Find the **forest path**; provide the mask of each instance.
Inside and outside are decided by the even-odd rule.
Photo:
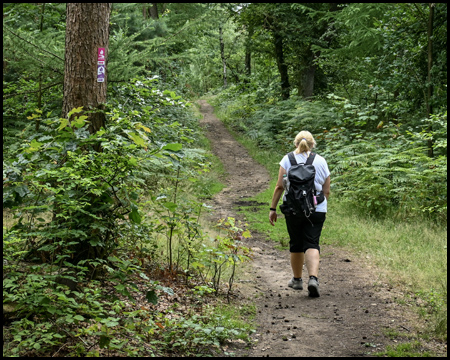
[[[365,264],[363,260],[343,250],[325,244],[321,246],[321,257],[319,277],[321,298],[309,298],[305,283],[303,292],[286,287],[287,283],[292,276],[288,251],[275,249],[276,244],[263,238],[262,234],[253,233],[253,238],[245,240],[245,245],[253,249],[254,259],[250,268],[234,285],[235,293],[237,290],[242,301],[246,299],[256,303],[256,320],[259,326],[252,336],[257,342],[249,350],[237,342],[227,346],[227,351],[232,351],[238,356],[275,356],[280,357],[305,356],[367,356],[374,352],[383,350],[388,344],[395,345],[395,341],[385,336],[387,329],[402,334],[408,334],[410,325],[408,319],[411,315],[393,300],[397,291],[380,282],[373,268]],[[204,100],[199,100],[203,117],[201,124],[206,130],[206,136],[210,139],[213,153],[224,163],[227,187],[214,197],[212,203],[217,219],[231,216],[239,219],[234,208],[245,203],[244,197],[250,197],[267,188],[270,179],[267,170],[251,158],[246,149],[234,139],[213,112],[213,108]],[[304,279],[308,278],[305,270]]]

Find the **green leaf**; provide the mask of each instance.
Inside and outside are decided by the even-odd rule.
[[[39,142],[34,139],[33,139],[30,144],[30,147],[24,150],[28,153],[38,151],[42,143]]]
[[[143,279],[146,280],[150,280],[145,274],[141,272],[140,274],[139,272],[139,276]]]
[[[62,118],[60,119],[61,123],[59,127],[58,126],[58,131],[62,130],[63,129],[67,126],[68,126],[69,122],[68,119]]]
[[[114,287],[120,292],[124,290],[125,288],[126,287],[122,284],[119,284]]]
[[[132,132],[128,134],[131,139],[138,145],[144,147],[146,146],[145,141],[139,134]]]
[[[162,147],[163,150],[167,150],[176,152],[181,150],[182,148],[182,144],[178,143],[170,143],[172,144],[168,144]]]
[[[151,291],[147,291],[146,296],[147,301],[156,305],[158,302],[158,296],[156,294],[154,290],[149,290]]]
[[[82,115],[84,116],[76,117],[75,120],[71,122],[73,123],[71,125],[77,128],[80,128],[85,125],[86,121],[85,120],[89,117]]]
[[[108,321],[104,324],[108,327],[114,327],[118,325],[120,323],[117,320],[113,319]]]
[[[49,298],[44,296],[44,297],[41,298],[40,302],[42,305],[46,305],[50,303],[52,301]]]
[[[74,319],[81,321],[83,321],[86,319],[81,315],[76,315],[75,314]]]
[[[93,246],[97,246],[101,243],[100,239],[96,238],[89,240],[90,245]]]
[[[31,142],[31,147],[38,149],[42,144],[43,143],[37,142],[34,138]]]
[[[103,335],[101,335],[99,340],[99,344],[100,348],[104,348],[108,346],[109,346],[110,342],[111,339],[107,336]]]
[[[165,287],[160,285],[156,285],[156,289],[162,290],[163,291],[167,294],[173,296],[174,294],[174,293],[173,289],[169,287]]]
[[[172,202],[167,202],[162,205],[168,209],[173,212],[174,211],[176,210],[177,206],[178,205]]]
[[[13,190],[17,193],[22,197],[23,197],[28,193],[28,189],[26,185],[21,185],[23,186],[18,186]]]
[[[139,213],[136,209],[133,209],[131,213],[129,215],[130,220],[131,220],[135,223],[140,224],[142,220],[142,218]]]
[[[76,114],[74,113],[79,113],[83,111],[83,106],[77,108],[75,108],[70,111],[67,116],[68,119],[70,119],[71,115]]]
[[[133,157],[131,157],[128,161],[129,164],[133,166],[136,166],[137,164],[137,159]]]

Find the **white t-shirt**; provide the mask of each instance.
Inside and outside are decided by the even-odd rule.
[[[315,178],[315,189],[318,191],[322,191],[322,186],[330,174],[326,160],[320,155],[316,154],[312,165],[314,166],[316,171]],[[288,156],[289,155],[285,155],[279,164],[288,172],[288,171],[291,166]],[[306,163],[307,157],[306,153],[297,154],[293,153],[298,164],[302,163]],[[316,212],[320,212],[327,213],[327,199],[326,199],[316,207]]]

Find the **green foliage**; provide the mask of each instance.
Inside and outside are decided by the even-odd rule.
[[[43,354],[58,352],[65,346],[64,354],[82,356],[92,356],[104,351],[131,355],[176,353],[180,354],[203,353],[210,354],[227,340],[237,337],[248,341],[248,335],[252,331],[251,326],[236,321],[230,313],[218,312],[207,304],[203,305],[206,296],[214,290],[206,285],[196,285],[192,292],[194,302],[202,304],[200,309],[190,309],[188,313],[178,312],[176,303],[163,313],[153,310],[163,295],[174,296],[174,290],[148,278],[148,270],[140,265],[139,255],[132,259],[122,259],[113,255],[104,261],[100,259],[81,261],[76,265],[66,262],[61,267],[53,264],[35,265],[13,262],[7,255],[4,270],[8,275],[4,280],[3,292],[4,300],[4,310],[8,305],[14,309],[6,314],[15,317],[4,336],[5,341],[4,355]],[[92,274],[92,268],[104,268],[102,279],[86,281],[86,275]],[[138,298],[145,298],[149,306],[137,303]],[[235,234],[238,229],[232,227],[231,233]],[[248,231],[239,236],[248,236]],[[196,261],[202,261],[197,254]],[[105,280],[110,285],[105,287]],[[228,241],[228,246],[234,247]],[[233,250],[229,254],[236,254]],[[234,257],[230,261],[236,261]]]
[[[158,49],[158,37],[166,35],[167,30],[163,22],[157,22],[150,19],[146,20],[142,19],[142,10],[133,5],[127,4],[114,4],[111,15],[110,42],[109,47],[108,70],[108,82],[125,82],[129,79],[139,75],[142,76],[148,71],[156,72],[161,65],[166,63],[162,58],[164,53],[164,49]],[[154,59],[158,57],[159,61]]]
[[[65,21],[65,4],[6,4],[3,8],[4,20],[3,25],[4,33],[3,37],[6,75],[4,80],[8,81],[20,79],[21,72],[25,69],[32,78],[37,79],[35,76],[42,72],[46,81],[62,80],[64,64],[64,43]]]
[[[77,335],[75,328],[93,319],[108,326],[115,326],[114,318],[110,316],[112,308],[114,313],[120,312],[120,305],[116,303],[105,301],[106,294],[101,290],[99,281],[92,281],[80,284],[93,267],[106,266],[106,262],[99,259],[92,261],[84,261],[75,266],[65,261],[63,267],[52,264],[30,265],[26,263],[14,263],[8,256],[4,267],[8,274],[4,282],[3,290],[4,306],[12,306],[15,319],[12,323],[7,335],[12,337],[4,350],[8,354],[19,356],[25,352],[46,353],[65,343],[69,339]],[[121,266],[129,266],[121,262]]]
[[[201,286],[196,288],[195,293],[200,294],[214,292],[216,296],[220,293],[221,281],[224,275],[228,277],[228,285],[226,294],[229,301],[236,270],[236,265],[251,260],[250,250],[242,244],[242,240],[251,236],[250,232],[240,227],[244,225],[237,221],[233,218],[229,217],[228,218],[219,220],[216,226],[226,232],[225,236],[217,236],[212,243],[209,244],[204,242],[193,247],[191,240],[189,243],[188,253],[192,258],[192,262],[188,264],[193,272],[197,273],[205,284],[208,284],[208,287]],[[188,265],[187,271],[191,270]]]
[[[344,108],[350,109],[350,113],[341,117],[336,127],[324,131],[321,135],[317,136],[326,148],[322,153],[328,160],[333,175],[332,188],[339,195],[351,200],[361,211],[378,216],[393,215],[403,217],[415,214],[430,216],[436,220],[441,221],[446,220],[447,196],[441,185],[447,181],[446,169],[447,159],[445,155],[440,155],[434,158],[428,158],[425,139],[431,137],[437,140],[437,146],[446,148],[446,143],[441,134],[446,133],[445,114],[423,121],[421,125],[414,127],[395,123],[379,124],[378,131],[366,131],[368,122],[371,117],[357,107],[347,103]],[[427,122],[433,122],[434,131],[430,132]]]
[[[255,98],[227,90],[214,99],[219,113],[231,127],[243,133],[247,137],[255,141],[260,149],[274,149],[282,156],[293,149],[293,140],[298,132],[303,129],[309,130],[314,135],[317,142],[317,152],[326,158],[332,175],[332,194],[351,200],[353,205],[361,212],[379,217],[390,216],[405,218],[412,216],[427,216],[441,223],[446,221],[447,197],[445,189],[447,160],[445,152],[447,147],[447,113],[434,114],[429,118],[401,123],[400,117],[395,121],[389,121],[384,116],[384,108],[377,108],[372,105],[364,106],[353,104],[349,100],[330,94],[327,99],[312,101],[305,101],[293,96],[285,101],[258,103]],[[427,145],[432,140],[435,157],[429,157]]]
[[[195,315],[189,319],[183,319],[176,321],[165,321],[166,328],[163,335],[165,343],[175,352],[181,352],[187,355],[193,355],[192,349],[195,349],[195,354],[202,353],[207,353],[214,349],[219,350],[221,345],[227,340],[231,338],[244,337],[248,340],[248,330],[244,328],[229,327],[229,319],[222,316],[212,314],[207,316],[201,316]]]
[[[102,258],[113,250],[117,235],[117,230],[127,214],[130,220],[139,223],[140,219],[137,202],[140,191],[137,186],[139,182],[139,176],[132,176],[133,171],[139,170],[139,163],[143,161],[142,150],[146,136],[138,123],[131,122],[125,118],[112,120],[116,123],[92,135],[88,133],[85,124],[88,117],[84,115],[75,118],[70,125],[67,119],[55,119],[43,120],[50,130],[42,133],[36,133],[22,146],[16,158],[4,167],[5,188],[3,202],[5,207],[11,207],[17,211],[18,223],[15,227],[23,231],[23,236],[28,238],[32,249],[36,250],[45,245],[45,251],[52,252],[59,248],[68,248],[72,258],[76,253],[76,259],[97,257]],[[151,146],[148,156],[153,156],[160,150]],[[102,147],[102,152],[96,152],[91,149],[97,144]],[[48,222],[43,218],[53,215],[52,221]],[[82,108],[73,110],[69,114],[80,112]],[[143,144],[137,142],[136,138],[140,140]]]
[[[192,313],[181,315],[168,323],[146,310],[123,311],[138,298],[144,299],[150,306],[159,306],[161,297],[175,294],[172,288],[150,279],[148,269],[164,269],[166,258],[170,259],[168,275],[173,276],[177,270],[198,289],[191,294],[203,304],[203,298],[211,291],[219,293],[220,277],[193,265],[199,262],[212,269],[217,265],[210,253],[215,251],[226,263],[220,265],[222,274],[227,273],[227,297],[231,294],[235,265],[247,259],[244,248],[235,237],[249,235],[237,227],[209,246],[209,251],[200,251],[205,238],[199,223],[200,213],[206,206],[187,195],[194,189],[203,189],[199,181],[211,166],[205,151],[194,147],[200,144],[198,125],[188,103],[171,91],[162,89],[157,79],[140,77],[120,86],[113,86],[114,96],[106,107],[106,127],[91,135],[87,129],[90,113],[74,108],[69,114],[73,119],[45,117],[39,109],[29,116],[30,123],[16,138],[20,140],[16,148],[11,149],[4,163],[4,206],[15,215],[15,223],[4,229],[4,308],[10,309],[4,354],[13,355],[58,353],[93,356],[106,352],[132,355],[143,354],[162,354],[174,351],[198,352],[199,348],[208,353],[221,342],[233,336],[245,337],[245,332],[233,329],[228,320],[208,317],[191,320]],[[172,345],[171,335],[178,331],[191,330],[187,343]],[[129,339],[145,340],[149,348],[130,346]],[[172,241],[165,249],[158,242],[160,233]],[[38,132],[34,128],[36,120],[41,124]],[[160,248],[166,256],[160,256]]]

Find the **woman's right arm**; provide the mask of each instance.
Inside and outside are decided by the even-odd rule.
[[[277,183],[275,187],[273,195],[271,204],[271,208],[276,209],[276,208],[284,190],[283,185],[283,175],[286,174],[286,170],[282,167],[280,166]],[[276,210],[274,211],[271,210],[269,214],[269,220],[272,226],[274,226],[274,222],[278,221],[277,220],[277,217]]]

